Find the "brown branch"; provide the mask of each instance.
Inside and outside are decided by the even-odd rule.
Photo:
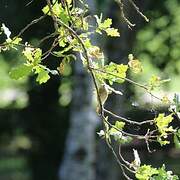
[[[149,22],[149,19],[140,11],[139,7],[135,4],[133,0],[128,0],[132,5],[139,15],[144,18],[146,22]]]
[[[57,35],[59,35],[55,32],[42,38],[38,44],[39,47],[44,41],[46,41],[48,39],[55,37]]]
[[[55,30],[58,31],[58,27],[57,18],[54,13],[52,8],[52,4],[51,4],[50,0],[46,0],[47,4],[48,4],[49,10],[51,14],[52,20],[53,18],[54,26]]]
[[[84,52],[85,58],[87,61],[87,67],[92,77],[94,85],[95,85],[96,93],[97,91],[98,100],[100,107],[100,114],[102,118],[104,116],[103,113],[104,115],[103,111],[103,107],[100,96],[98,87],[94,73],[91,67],[90,58],[89,58],[87,50],[83,41],[73,29],[64,23],[63,23],[59,18],[57,22],[68,30],[78,41],[81,45]]]
[[[46,14],[42,16],[36,19],[35,19],[32,21],[21,30],[18,34],[17,36],[16,34],[16,37],[20,37],[23,33],[33,25],[37,23],[46,17],[47,15]]]
[[[132,170],[124,164],[120,162],[119,158],[118,157],[118,156],[114,150],[114,149],[111,144],[108,144],[108,146],[112,152],[114,156],[122,171],[124,176],[127,178],[125,179],[132,180],[125,172],[124,169],[125,168],[130,172],[134,174],[135,174],[135,171]]]
[[[133,29],[131,28],[135,26],[135,24],[131,23],[129,19],[127,19],[124,13],[124,5],[122,1],[123,0],[115,0],[119,6],[121,11],[121,16],[123,19],[127,24],[130,29]]]
[[[126,132],[118,128],[114,125],[112,124],[103,116],[103,121],[106,123],[111,127],[115,129],[119,132],[123,134],[124,135],[139,139],[141,140],[146,139],[148,138],[144,136],[146,135],[137,135],[129,133]],[[151,136],[153,135],[149,136],[149,138],[153,138],[157,136]]]
[[[46,50],[45,54],[44,52],[42,56],[43,58],[40,60],[43,60],[47,58],[51,53],[54,48],[59,44],[58,39],[57,37],[56,40],[55,38],[51,46],[47,52]],[[45,57],[43,57],[43,56],[44,56]]]
[[[110,111],[106,109],[104,109],[105,112],[113,116],[114,117],[124,121],[125,122],[132,124],[135,124],[141,126],[142,125],[150,123],[149,124],[155,123],[154,122],[154,120],[148,120],[141,122],[133,121],[121,116],[117,115],[111,111]]]

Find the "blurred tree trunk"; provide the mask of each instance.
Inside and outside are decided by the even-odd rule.
[[[70,126],[68,135],[66,143],[64,159],[62,162],[59,173],[60,180],[95,180],[95,153],[96,155],[95,148],[95,130],[97,126],[97,122],[98,118],[93,108],[92,101],[93,93],[93,87],[92,80],[90,76],[83,67],[81,61],[75,61],[75,72],[74,81],[73,96],[70,119]],[[94,12],[96,8],[94,0],[88,0],[88,4],[92,12]]]
[[[75,78],[76,85],[74,89],[74,98],[72,108],[69,133],[67,141],[64,160],[61,166],[60,173],[60,180],[76,180],[74,179],[83,180],[110,180],[108,179],[115,180],[119,179],[120,170],[116,163],[112,154],[102,140],[98,140],[97,147],[96,146],[97,152],[95,152],[94,146],[95,140],[94,133],[96,125],[93,120],[97,118],[92,111],[92,106],[91,102],[92,94],[91,95],[92,86],[89,78],[85,72],[80,68],[81,66],[76,64],[76,80]],[[117,63],[123,63],[123,61],[131,51],[135,37],[136,30],[134,29],[133,31],[127,28],[127,24],[121,23],[120,15],[120,11],[116,3],[110,2],[106,2],[109,8],[104,8],[104,10],[108,10],[108,12],[102,12],[113,18],[114,26],[119,28],[121,33],[121,39],[108,39],[106,53],[110,61],[114,61]],[[125,97],[115,98],[112,97],[108,106],[116,112],[122,114],[126,111],[120,106],[125,102]],[[127,4],[126,11],[128,17],[135,17],[131,10]],[[87,3],[90,4],[91,9],[95,12],[95,7],[92,0]],[[96,167],[93,166],[95,159],[95,153],[97,153],[96,162]],[[104,46],[104,43],[99,46]],[[134,18],[133,21],[137,21]]]
[[[97,117],[92,107],[92,84],[90,76],[83,69],[81,62],[77,61],[75,65],[75,73],[74,82],[73,99],[71,112],[70,119],[70,126],[69,133],[67,139],[65,151],[64,159],[61,165],[60,174],[60,180],[95,180],[95,165],[94,167],[95,159],[95,129],[97,125]]]

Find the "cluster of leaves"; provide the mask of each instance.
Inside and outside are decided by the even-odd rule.
[[[24,51],[22,52],[26,58],[27,62],[11,70],[10,75],[11,78],[17,80],[25,76],[27,76],[32,72],[33,72],[38,75],[37,76],[36,81],[40,84],[47,82],[47,80],[51,77],[48,74],[48,70],[47,72],[46,67],[40,64],[41,62],[42,50],[38,48],[34,48],[36,49],[30,47],[26,47]]]
[[[159,114],[157,118],[154,119],[157,127],[160,134],[157,138],[157,140],[161,145],[165,145],[171,143],[168,141],[163,139],[166,139],[169,132],[170,133],[176,132],[175,128],[174,130],[172,126],[169,126],[169,123],[171,123],[173,119],[172,114],[171,114],[167,116],[164,115],[166,114]]]
[[[133,162],[131,163],[131,167],[133,167],[136,173],[135,172],[135,177],[140,180],[167,180],[177,180],[179,179],[177,175],[173,175],[172,171],[166,171],[164,163],[161,168],[155,168],[150,165],[146,165],[146,164],[141,165],[141,163],[139,155],[137,151],[133,149],[134,153],[134,158],[135,158]]]
[[[100,34],[102,34],[102,31],[106,32],[108,36],[117,37],[121,36],[120,35],[120,34],[117,29],[111,27],[112,23],[112,19],[108,18],[102,22],[102,13],[100,17],[100,19],[96,14],[95,16],[97,23],[98,27],[96,28],[96,32]]]
[[[104,104],[108,97],[109,93],[113,92],[122,96],[121,92],[116,90],[112,87],[113,83],[121,84],[127,81],[135,85],[142,87],[150,93],[155,88],[160,86],[163,81],[156,76],[152,76],[147,86],[141,85],[127,78],[127,71],[129,70],[136,74],[141,73],[143,70],[142,63],[131,54],[128,56],[129,62],[126,64],[118,64],[111,62],[106,65],[104,64],[105,60],[104,54],[98,46],[93,45],[91,37],[95,33],[100,35],[104,33],[108,36],[113,37],[119,37],[120,35],[119,30],[112,27],[112,19],[108,18],[104,20],[101,13],[100,17],[96,15],[92,16],[88,15],[87,3],[82,7],[76,7],[72,0],[65,0],[64,3],[60,3],[56,0],[51,4],[51,1],[47,0],[47,4],[41,11],[46,15],[52,17],[55,29],[55,32],[53,33],[54,41],[52,45],[48,51],[44,52],[38,47],[33,47],[28,43],[23,44],[23,40],[19,37],[15,37],[11,38],[11,33],[7,27],[3,24],[1,30],[7,36],[5,42],[0,45],[0,50],[5,51],[14,48],[23,47],[22,53],[25,59],[23,63],[10,71],[10,77],[17,80],[33,73],[37,75],[36,81],[41,84],[47,82],[50,78],[50,74],[55,75],[59,74],[64,76],[67,72],[68,67],[71,61],[76,59],[75,54],[79,54],[82,63],[89,73],[92,75],[97,94],[100,112],[104,125],[104,130],[101,130],[98,134],[106,139],[106,141],[111,148],[112,139],[119,145],[130,142],[132,140],[133,134],[127,134],[124,129],[125,123],[120,117],[113,126],[108,120],[108,116],[104,118]],[[140,159],[138,153],[134,149],[135,160],[129,164],[129,168],[135,170],[135,175],[137,179],[150,179],[172,178],[176,179],[177,177],[172,175],[172,173],[168,171],[166,173],[164,166],[158,169],[153,168],[149,165],[141,165]],[[160,114],[152,121],[157,128],[158,134],[159,135],[155,136],[157,141],[162,145],[168,144],[167,136],[173,133],[176,142],[179,142],[180,133],[168,125],[173,121],[172,114],[165,116],[164,114]],[[52,70],[45,66],[42,61],[50,55],[52,55],[62,59],[57,70]],[[179,100],[176,96],[174,102],[177,112],[179,109]],[[139,136],[139,139],[144,139],[148,141],[147,136]],[[152,138],[150,134],[148,138]],[[56,46],[56,51],[53,50]],[[91,21],[92,17],[94,22]]]
[[[132,139],[130,136],[123,135],[123,129],[125,125],[125,122],[120,121],[116,121],[115,124],[110,127],[108,123],[105,123],[105,131],[103,130],[101,130],[98,134],[100,137],[105,138],[108,143],[111,143],[111,136],[118,144],[122,144],[129,143],[133,140]],[[108,117],[106,117],[106,121],[108,121]]]
[[[154,168],[150,165],[143,165],[139,167],[137,171],[135,176],[136,176],[137,179],[142,180],[150,180],[148,179],[155,180],[164,180],[166,179],[171,180],[169,179],[173,180],[177,180],[179,179],[177,175],[173,175],[172,171],[166,171],[165,169],[165,165],[164,165],[160,168]]]

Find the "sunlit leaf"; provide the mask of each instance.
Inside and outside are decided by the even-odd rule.
[[[139,167],[135,175],[138,180],[149,180],[150,177],[152,177],[152,175],[158,174],[158,170],[155,168],[151,167],[151,165],[143,165]]]
[[[142,72],[142,66],[141,62],[137,59],[132,59],[134,58],[130,59],[130,62],[129,60],[128,64],[132,71],[133,72],[137,74],[141,72]]]
[[[170,144],[169,143],[168,139],[167,141],[166,139],[168,135],[168,133],[175,132],[175,131],[172,126],[169,126],[169,122],[170,124],[173,120],[172,114],[171,114],[167,116],[164,116],[166,115],[162,113],[160,114],[159,114],[157,118],[154,119],[155,122],[157,127],[160,134],[157,139],[158,142],[162,145]]]
[[[163,167],[156,169],[158,170],[158,174],[153,176],[152,179],[155,180],[178,180],[179,179],[178,176],[174,175],[173,175],[172,171],[166,171],[165,169],[165,165],[161,166]]]
[[[119,34],[118,29],[112,28],[108,28],[105,30],[108,36],[115,37],[119,37],[120,36],[120,32]]]
[[[16,37],[12,39],[12,43],[18,45],[22,40],[22,38]]]
[[[42,50],[39,48],[38,48],[34,49],[36,48],[26,47],[23,52],[24,55],[30,63],[34,63],[32,64],[37,65],[39,62],[40,64],[42,54]]]
[[[35,66],[35,73],[39,75],[37,76],[36,80],[39,84],[46,83],[50,78],[49,74],[46,70],[41,67],[37,66],[36,68]]]

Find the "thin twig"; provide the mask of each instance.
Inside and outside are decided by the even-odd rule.
[[[54,37],[58,34],[55,32],[42,38],[38,44],[39,47],[44,41],[46,41],[48,39],[49,39]]]
[[[98,87],[94,73],[91,67],[90,60],[90,58],[89,58],[87,50],[83,41],[74,30],[59,19],[58,19],[57,23],[58,21],[58,23],[66,28],[78,41],[81,45],[83,49],[85,56],[85,57],[87,61],[87,67],[92,77],[98,97],[98,101],[100,106],[100,113],[102,117],[103,115],[103,107],[100,96]]]
[[[20,37],[23,33],[33,25],[37,23],[46,17],[47,15],[46,14],[42,16],[36,19],[35,19],[32,21],[21,30],[16,37]]]
[[[144,18],[146,22],[149,22],[149,19],[140,11],[139,7],[135,4],[133,0],[128,0],[132,5],[139,15]]]
[[[103,121],[109,125],[111,127],[115,129],[119,132],[123,134],[124,135],[139,139],[141,139],[141,140],[146,138],[148,138],[144,136],[146,135],[139,135],[128,133],[118,128],[114,125],[109,122],[105,117],[103,117]],[[153,138],[157,136],[149,136],[149,138]]]
[[[114,113],[113,112],[106,109],[104,109],[105,112],[113,116],[114,117],[124,121],[125,122],[132,124],[135,124],[140,126],[146,124],[151,123],[149,124],[154,123],[154,120],[148,120],[141,122],[133,121],[118,115]]]
[[[58,31],[58,27],[57,18],[54,13],[52,8],[52,4],[51,4],[50,0],[46,0],[47,4],[48,4],[49,10],[51,14],[52,20],[53,18],[54,26],[55,30]]]
[[[114,148],[110,145],[112,144],[108,144],[108,146],[111,150],[117,162],[122,170],[123,174],[128,180],[133,180],[125,173],[124,168],[125,168],[130,172],[134,174],[135,174],[135,171],[132,170],[124,164],[120,162],[120,161],[115,151],[114,152]]]
[[[131,23],[129,19],[127,19],[124,13],[124,5],[122,1],[123,0],[115,0],[118,4],[120,8],[121,12],[121,16],[123,19],[127,24],[130,30],[131,29],[133,29],[131,28],[135,26],[135,24]]]
[[[121,145],[119,145],[119,155],[122,161],[129,166],[130,166],[130,163],[123,158],[121,151]]]
[[[43,60],[47,58],[51,53],[54,48],[59,44],[58,39],[57,37],[56,40],[55,38],[49,50],[45,52],[42,56],[41,60]]]

